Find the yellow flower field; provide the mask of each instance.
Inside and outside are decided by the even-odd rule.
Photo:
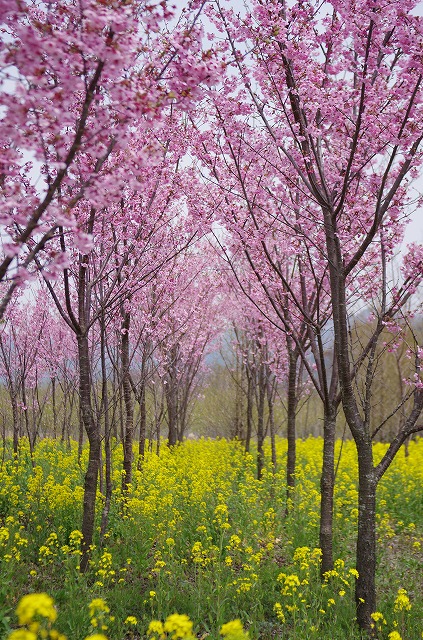
[[[286,510],[285,462],[286,440],[277,440],[278,468],[274,475],[270,466],[270,450],[262,481],[256,480],[254,456],[244,452],[240,443],[223,440],[187,441],[171,450],[163,444],[159,454],[149,452],[133,479],[127,499],[123,501],[121,491],[122,447],[113,448],[113,493],[107,530],[102,541],[99,536],[104,499],[102,482],[97,495],[97,534],[87,574],[79,574],[83,482],[87,450],[78,461],[77,443],[68,448],[50,439],[40,441],[31,460],[28,443],[22,439],[18,459],[13,459],[9,441],[0,452],[0,638],[31,640],[42,638],[77,640],[108,638],[112,640],[144,638],[156,639],[204,637],[229,640],[284,638],[359,638],[354,622],[354,539],[357,516],[356,460],[353,442],[337,443],[337,470],[335,500],[335,568],[319,581],[320,551],[318,547],[319,487],[322,440],[311,438],[297,443],[298,468],[288,516]],[[415,640],[422,634],[423,604],[421,596],[423,568],[423,438],[410,443],[408,456],[401,450],[378,489],[379,603],[373,618],[378,637]],[[386,445],[376,444],[375,457],[382,456]]]

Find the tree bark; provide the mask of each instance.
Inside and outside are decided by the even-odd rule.
[[[271,453],[272,467],[273,473],[276,473],[277,467],[276,440],[275,436],[274,403],[275,394],[276,386],[276,382],[275,378],[271,379],[271,375],[269,370],[267,380],[267,391],[268,409],[269,425],[271,444]]]
[[[138,470],[140,470],[145,456],[146,436],[147,417],[146,414],[146,387],[144,379],[141,384],[138,400],[140,408],[140,429],[139,433],[138,462]],[[144,372],[141,374],[144,375]]]
[[[298,401],[297,394],[297,359],[291,349],[289,355],[288,383],[287,398],[287,455],[286,478],[287,492],[286,515],[289,510],[289,502],[292,496],[292,492],[295,486],[296,449],[296,414]]]
[[[170,351],[168,358],[165,392],[167,410],[168,426],[168,446],[172,446],[176,445],[178,437],[178,395],[176,370],[177,348],[175,345]]]
[[[81,462],[82,452],[83,448],[84,432],[84,423],[82,415],[81,402],[79,402],[79,411],[78,434],[78,463],[80,466]]]
[[[243,375],[244,369],[242,359],[237,350],[236,355],[235,386],[235,408],[234,425],[232,431],[232,438],[243,440],[244,435],[243,432],[242,406],[243,384]]]
[[[124,456],[123,461],[122,492],[124,495],[127,491],[132,480],[133,447],[132,449],[134,427],[132,394],[130,380],[130,373],[129,368],[130,364],[129,347],[129,338],[130,316],[130,312],[123,312],[121,350],[122,378],[122,384],[125,412],[125,423],[123,443],[123,452]]]
[[[321,479],[320,483],[321,491],[320,523],[319,536],[319,543],[322,553],[321,574],[322,578],[326,572],[333,569],[333,501],[335,477],[334,476],[334,457],[336,426],[336,408],[330,407],[325,407],[324,424],[324,431],[323,454]]]
[[[89,442],[89,455],[87,471],[85,475],[84,486],[82,529],[83,538],[82,545],[82,554],[80,562],[80,570],[82,574],[87,569],[90,550],[93,540],[95,517],[95,506],[99,467],[101,441],[99,432],[95,423],[91,401],[91,386],[90,373],[89,346],[87,334],[77,335],[79,368],[79,385],[81,416]]]
[[[358,524],[356,559],[356,566],[358,573],[355,592],[358,624],[365,631],[371,633],[372,629],[371,613],[376,610],[376,587],[375,582],[376,560],[376,488],[377,484],[373,460],[372,443],[369,426],[364,423],[360,415],[353,391],[349,350],[346,294],[347,288],[340,243],[331,212],[324,209],[326,241],[328,253],[332,306],[334,325],[335,349],[338,366],[343,409],[357,447],[359,475]]]
[[[54,375],[51,379],[52,389],[52,400],[53,422],[53,437],[55,441],[57,437],[57,418],[56,397],[56,379]]]
[[[19,447],[20,427],[17,404],[16,394],[12,392],[10,394],[12,410],[13,426],[13,449],[14,455],[17,459]]]
[[[376,488],[377,484],[373,461],[372,442],[370,437],[357,441],[359,480],[358,515],[358,529],[356,559],[356,566],[358,573],[355,590],[357,613],[357,620],[360,627],[371,634],[371,613],[376,612],[376,587],[375,583],[376,561]]]
[[[264,466],[264,439],[265,435],[264,430],[264,411],[266,390],[265,367],[266,366],[261,362],[259,367],[258,386],[257,420],[257,476],[258,480],[261,480]]]
[[[248,452],[250,451],[250,446],[252,433],[253,413],[253,376],[247,365],[246,376],[247,374],[247,423],[245,445],[245,451]]]
[[[112,480],[112,467],[111,444],[111,432],[109,416],[109,408],[108,387],[106,361],[106,335],[104,313],[101,317],[100,339],[101,359],[102,385],[102,404],[104,427],[105,470],[105,499],[102,512],[100,532],[100,543],[102,546],[107,528],[113,487]]]

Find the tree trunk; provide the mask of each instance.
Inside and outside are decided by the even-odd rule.
[[[258,390],[257,419],[257,478],[261,480],[264,466],[264,447],[263,449],[265,435],[264,430],[264,412],[266,388],[266,384],[264,368],[264,364],[261,363],[259,370]]]
[[[140,429],[139,433],[138,462],[137,467],[140,471],[142,464],[145,455],[146,435],[146,388],[145,381],[142,381],[139,395],[138,400],[140,408]]]
[[[36,430],[34,424],[32,430],[31,427],[29,417],[29,412],[28,401],[26,393],[26,388],[25,379],[23,376],[21,383],[22,404],[25,408],[23,409],[24,415],[25,430],[28,438],[29,447],[30,451],[30,457],[32,466],[35,467],[34,455],[34,451],[36,439]]]
[[[16,394],[11,392],[10,395],[12,409],[13,429],[13,449],[14,455],[17,459],[18,454],[19,444],[20,428],[18,410],[17,405]]]
[[[181,390],[180,396],[178,400],[178,419],[177,436],[178,442],[183,442],[184,435],[186,431],[187,427],[188,399],[189,401],[189,388],[184,389],[186,390]],[[188,381],[186,384],[189,385]]]
[[[52,388],[52,400],[53,422],[53,437],[55,441],[57,437],[57,418],[56,397],[56,379],[54,376],[51,378]]]
[[[80,400],[79,407],[79,412],[78,435],[78,463],[80,466],[81,462],[82,452],[83,448],[84,430],[84,421],[82,415],[82,411],[81,402]]]
[[[65,392],[63,399],[62,417],[61,432],[61,442],[65,444],[67,425],[67,395]]]
[[[247,424],[245,444],[245,451],[248,452],[250,451],[250,446],[252,433],[253,413],[253,383],[252,376],[251,372],[247,371]]]
[[[298,399],[297,398],[297,359],[291,351],[289,358],[288,382],[287,401],[287,460],[286,475],[287,495],[286,514],[289,510],[289,503],[295,484],[296,450],[296,415]]]
[[[82,547],[82,554],[80,562],[80,570],[82,574],[87,569],[90,550],[93,540],[95,517],[95,506],[99,467],[100,449],[101,444],[99,431],[95,423],[93,413],[91,401],[91,390],[88,337],[84,334],[77,336],[78,345],[80,405],[82,422],[88,437],[89,445],[89,455],[87,471],[85,475],[84,486],[82,529],[83,538]]]
[[[358,521],[356,564],[358,575],[355,593],[358,625],[367,633],[372,634],[372,624],[371,613],[376,610],[376,593],[375,582],[376,560],[376,489],[377,483],[373,461],[372,443],[369,425],[364,423],[360,415],[353,389],[350,364],[346,293],[347,287],[339,237],[334,226],[332,212],[324,209],[326,240],[328,253],[331,290],[331,301],[333,313],[335,346],[344,413],[357,447],[359,476]]]
[[[105,490],[105,500],[102,513],[100,532],[100,544],[102,545],[104,540],[104,536],[107,530],[109,514],[113,488],[112,479],[111,445],[110,436],[110,432],[106,432],[105,439]]]
[[[98,488],[100,493],[100,494],[104,495],[105,491],[104,490],[104,476],[103,469],[104,465],[103,460],[103,455],[102,448],[100,447],[99,468]],[[97,418],[98,420],[98,415]]]
[[[123,442],[123,451],[124,457],[123,462],[122,493],[126,493],[132,481],[133,443],[133,433],[134,427],[132,393],[131,388],[129,367],[130,363],[129,350],[129,338],[130,316],[129,312],[123,312],[121,351],[122,377],[122,385],[125,410],[125,424]]]
[[[100,532],[100,543],[102,546],[107,528],[113,487],[112,482],[111,442],[111,433],[109,415],[108,383],[107,378],[106,355],[106,336],[104,314],[102,314],[101,321],[100,341],[101,357],[102,387],[102,405],[104,426],[105,467],[105,499],[102,512]]]
[[[356,561],[356,567],[358,574],[355,593],[357,610],[357,620],[360,627],[370,633],[372,632],[372,623],[371,614],[376,611],[376,587],[375,583],[376,561],[376,492],[377,482],[373,462],[372,442],[370,437],[364,437],[357,442],[359,479],[358,514],[358,527]]]
[[[272,467],[273,473],[276,473],[277,467],[276,442],[275,439],[275,432],[274,409],[274,399],[276,383],[274,378],[272,383],[270,376],[270,371],[267,382],[267,395],[268,405],[269,425],[271,444],[271,453]]]
[[[176,349],[172,348],[169,357],[168,369],[166,378],[167,382],[165,386],[165,392],[167,409],[168,423],[168,446],[173,446],[177,443],[178,431],[178,395],[176,371],[175,372],[176,364]]]
[[[330,407],[324,407],[324,432],[323,455],[321,478],[320,484],[321,490],[320,524],[319,537],[319,543],[322,553],[321,573],[322,579],[326,572],[333,569],[333,506],[334,484],[335,480],[334,473],[334,457],[336,426],[336,408]]]
[[[113,367],[112,378],[112,397],[116,397],[119,396],[119,400],[118,407],[115,406],[113,413],[113,417],[111,426],[112,430],[112,436],[116,442],[118,440],[118,421],[116,417],[117,412],[119,415],[119,419],[121,420],[121,395],[118,391],[119,380],[118,379],[118,372],[117,367]],[[122,423],[120,420],[120,425]]]
[[[159,456],[160,452],[160,422],[156,421],[156,455]]]
[[[235,391],[235,414],[231,437],[233,438],[242,440],[244,436],[243,431],[242,406],[243,382],[243,368],[242,359],[239,353],[236,351]]]
[[[168,446],[172,446],[176,445],[177,441],[177,412],[175,398],[175,389],[168,388],[166,392],[167,405],[168,423]],[[173,383],[169,383],[169,386]]]

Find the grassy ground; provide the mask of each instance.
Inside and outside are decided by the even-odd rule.
[[[80,575],[78,570],[83,476],[87,451],[78,465],[76,443],[69,451],[50,439],[39,443],[33,466],[24,440],[17,462],[10,459],[10,443],[5,442],[0,469],[0,638],[5,638],[18,621],[13,611],[23,594],[45,592],[53,596],[59,616],[53,625],[71,640],[81,640],[101,627],[110,640],[145,637],[151,619],[162,621],[175,612],[191,617],[197,637],[217,640],[222,624],[240,618],[252,640],[334,638],[341,640],[360,638],[354,623],[354,551],[357,514],[356,463],[353,443],[337,444],[339,460],[335,502],[335,572],[320,584],[318,539],[319,483],[322,443],[321,439],[298,440],[297,487],[287,517],[284,469],[287,442],[278,439],[278,472],[274,476],[268,467],[261,482],[255,479],[254,457],[245,454],[237,443],[225,441],[188,441],[171,451],[163,445],[160,456],[150,452],[134,478],[126,511],[122,512],[122,497],[120,491],[121,447],[116,447],[113,454],[114,490],[108,530],[102,546],[97,537],[88,573]],[[423,439],[410,443],[408,457],[401,451],[378,489],[378,612],[375,623],[383,640],[395,630],[403,640],[420,640],[423,627]],[[385,446],[376,444],[375,457],[381,456]],[[103,496],[98,493],[99,526]],[[88,606],[96,598],[97,605]]]

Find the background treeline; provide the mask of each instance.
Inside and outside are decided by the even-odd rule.
[[[242,337],[242,331],[230,329],[223,337],[219,349],[196,361],[190,371],[178,370],[170,391],[167,378],[157,372],[160,365],[157,356],[140,351],[139,364],[131,365],[131,379],[134,408],[134,439],[143,442],[159,441],[161,436],[167,438],[171,429],[175,429],[177,440],[202,436],[237,438],[249,446],[249,440],[256,439],[260,407],[260,394],[266,397],[262,409],[265,438],[273,433],[285,438],[287,417],[287,385],[285,381],[278,381],[270,370],[263,378],[259,376],[257,362],[249,362],[239,354],[237,339]],[[0,382],[0,419],[2,438],[27,436],[32,445],[42,437],[59,438],[63,443],[75,439],[82,443],[86,437],[80,420],[77,371],[77,363],[70,353],[64,353],[61,367],[51,377],[43,365],[41,354],[33,343],[20,345],[13,341],[17,339],[12,330],[11,335],[0,334],[0,360],[2,371]],[[373,382],[371,430],[382,424],[375,437],[376,441],[389,442],[397,432],[402,413],[395,412],[405,401],[409,388],[406,382],[414,369],[407,348],[407,341],[403,341],[395,348],[379,348],[377,374]],[[118,442],[124,440],[124,401],[119,369],[119,355],[116,349],[107,353],[107,384],[109,400],[109,427],[111,436]],[[297,408],[296,425],[297,437],[323,436],[323,414],[321,402],[302,371],[302,396]],[[104,419],[101,401],[101,374],[98,353],[91,383],[97,419],[100,423]],[[358,343],[363,343],[368,326],[357,318],[351,334]],[[349,439],[351,435],[347,427],[341,407],[337,419],[337,436]],[[421,342],[423,328],[420,320],[414,320],[413,332]],[[392,336],[387,331],[381,342],[392,342]],[[169,411],[169,404],[173,399],[176,410],[173,416]],[[363,385],[363,375],[358,375],[356,385]],[[175,363],[177,356],[175,351],[171,362]],[[60,348],[52,344],[52,351]]]

